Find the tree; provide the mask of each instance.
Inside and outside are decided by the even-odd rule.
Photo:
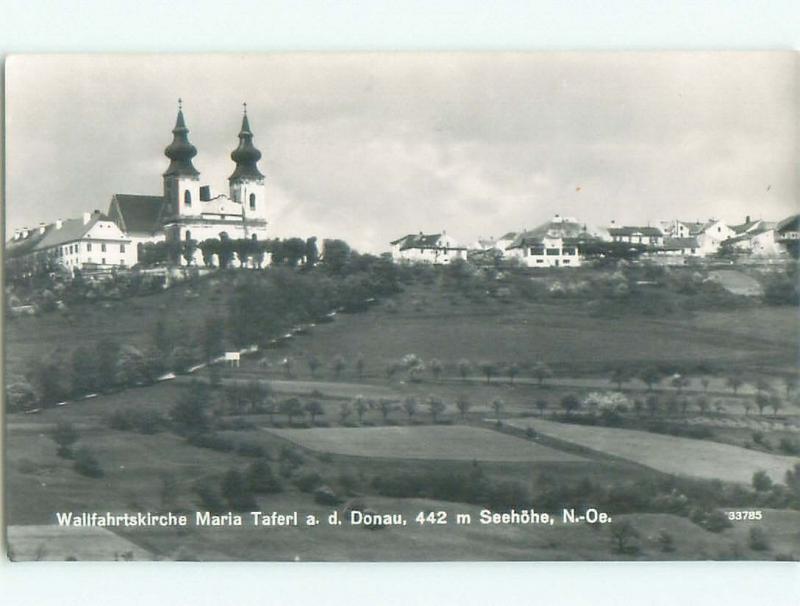
[[[548,401],[543,398],[538,398],[535,403],[536,408],[539,410],[540,417],[544,416],[544,412],[548,406]]]
[[[769,406],[773,411],[773,416],[777,416],[779,410],[783,407],[783,403],[779,396],[773,394],[769,396]]]
[[[758,393],[755,398],[755,403],[759,411],[759,415],[764,416],[764,411],[770,404],[770,399],[767,395],[762,393]]]
[[[744,400],[743,399],[742,404],[744,410],[745,416],[749,416],[750,411],[752,410],[753,406],[752,402],[749,400]]]
[[[352,408],[349,402],[343,402],[340,407],[340,413],[341,423],[345,423],[352,413]]]
[[[481,371],[485,376],[487,385],[491,382],[491,378],[496,374],[497,368],[494,362],[488,361],[482,361],[479,366]]]
[[[387,380],[392,381],[397,372],[401,369],[401,365],[396,361],[391,361],[387,363],[385,371]]]
[[[207,239],[198,244],[202,254],[203,262],[206,267],[212,267],[214,264],[214,255],[219,256],[220,248],[220,241],[217,239]]]
[[[232,241],[232,247],[239,262],[239,266],[243,268],[247,265],[248,259],[253,249],[253,241],[248,238],[240,238]]]
[[[294,237],[288,239],[283,242],[286,262],[290,267],[297,267],[300,262],[304,260],[306,249],[306,242],[299,238]]]
[[[248,482],[242,473],[237,470],[231,469],[226,472],[221,481],[220,491],[222,496],[226,501],[231,510],[248,512],[256,510],[258,507]]]
[[[363,396],[358,395],[353,402],[353,406],[356,411],[360,425],[362,423],[363,417],[368,408],[367,404]]]
[[[466,418],[466,415],[471,407],[471,403],[468,397],[464,394],[460,394],[457,398],[456,402],[456,406],[460,413],[462,418]]]
[[[507,376],[508,374],[510,384],[514,385],[514,381],[520,370],[519,365],[515,362],[513,362],[507,366],[506,370]]]
[[[660,381],[662,376],[661,372],[657,368],[653,367],[647,367],[641,371],[639,378],[647,385],[648,391],[652,391],[654,385]]]
[[[293,423],[294,417],[303,415],[303,408],[298,398],[292,397],[281,402],[279,410],[283,414],[287,416],[287,422],[290,427]]]
[[[773,484],[771,479],[765,471],[761,471],[761,470],[754,473],[752,477],[752,485],[755,490],[759,492],[766,492],[771,489]]]
[[[186,239],[181,244],[181,254],[186,262],[187,267],[193,265],[194,257],[195,253],[198,248],[198,244],[196,240],[192,239]]]
[[[403,407],[408,416],[409,420],[411,419],[416,412],[417,406],[417,402],[415,398],[411,397],[406,397],[403,403]]]
[[[332,273],[343,273],[351,255],[351,250],[347,243],[341,240],[335,239],[324,239],[323,244],[322,255],[321,260],[326,270]]]
[[[651,416],[655,416],[658,413],[660,406],[659,398],[656,395],[652,394],[646,398],[646,405]]]
[[[208,413],[208,391],[205,386],[194,380],[180,396],[170,412],[170,417],[178,434],[190,435],[207,431],[211,425]]]
[[[580,407],[580,401],[576,396],[572,394],[568,394],[561,399],[561,404],[568,416],[569,415]]]
[[[317,237],[308,237],[305,243],[305,267],[309,268],[313,268],[318,261],[319,255],[317,245]]]
[[[222,269],[228,268],[233,258],[235,250],[234,241],[229,238],[227,234],[223,234],[220,238],[217,252],[218,252],[219,267]]]
[[[617,385],[617,389],[620,390],[622,389],[622,384],[626,382],[629,378],[630,374],[627,368],[621,366],[617,366],[612,370],[610,378]]]
[[[379,400],[379,407],[385,424],[388,420],[389,415],[394,409],[394,403],[390,400],[383,398]]]
[[[319,358],[315,354],[310,354],[307,359],[307,364],[312,378],[316,378],[316,373],[321,365]]]
[[[798,375],[788,375],[783,378],[785,389],[785,394],[787,399],[790,397],[792,392],[797,389],[798,381]]]
[[[533,370],[533,376],[537,379],[539,388],[543,386],[546,379],[552,376],[552,371],[547,364],[541,361],[535,364]]]
[[[271,467],[265,459],[257,459],[246,469],[245,478],[250,491],[257,494],[271,494],[280,492],[282,488]]]
[[[434,358],[429,361],[429,367],[434,380],[438,382],[443,370],[443,366],[440,360]]]
[[[467,359],[462,359],[458,361],[458,371],[462,379],[462,381],[466,381],[468,376],[471,371],[471,364]]]
[[[434,396],[430,396],[428,400],[428,405],[432,418],[433,424],[437,423],[439,415],[444,412],[446,408],[444,402],[440,399]]]
[[[342,373],[346,366],[346,363],[342,355],[336,355],[333,360],[331,364],[332,369],[334,373],[336,379],[339,379]]]
[[[636,550],[634,543],[640,536],[638,531],[627,519],[611,524],[611,532],[612,538],[616,552],[621,554],[630,553]]]
[[[323,414],[324,412],[323,408],[320,402],[316,400],[311,400],[306,403],[304,407],[305,412],[309,414],[311,420],[311,424],[314,425],[317,416]]]
[[[290,380],[293,376],[293,368],[294,362],[292,356],[287,356],[281,361],[281,365],[284,371],[285,377]]]
[[[672,387],[676,389],[679,395],[682,393],[683,389],[689,385],[689,381],[687,377],[677,374],[672,377],[671,382]]]
[[[356,371],[358,379],[362,380],[365,368],[365,360],[363,355],[359,354],[356,359]]]
[[[90,449],[86,447],[82,447],[75,452],[74,459],[74,467],[76,471],[82,475],[89,477],[96,478],[102,477],[104,473],[99,461]]]
[[[738,375],[731,375],[726,379],[726,383],[733,391],[735,396],[737,394],[739,389],[744,383],[743,379]]]
[[[498,426],[501,422],[501,413],[505,405],[503,400],[499,398],[495,398],[492,402],[492,407],[495,413],[496,419]]]
[[[65,458],[72,458],[72,445],[78,440],[79,436],[76,429],[71,423],[64,421],[59,421],[51,433],[51,438],[55,441],[58,446],[58,456]]]

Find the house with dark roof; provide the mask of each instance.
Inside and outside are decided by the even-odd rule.
[[[737,235],[736,231],[722,220],[713,218],[703,222],[690,222],[675,220],[663,224],[663,230],[667,239],[674,239],[697,238],[697,248],[700,252],[700,257],[716,253],[723,242]]]
[[[398,262],[419,262],[440,265],[448,264],[457,259],[467,260],[467,248],[459,245],[456,240],[444,232],[433,234],[425,234],[421,232],[417,234],[409,234],[390,242],[392,259]]]
[[[609,234],[613,242],[621,242],[633,244],[642,244],[651,247],[655,247],[662,246],[664,242],[664,234],[660,228],[648,226],[617,226],[613,225],[607,229]]]

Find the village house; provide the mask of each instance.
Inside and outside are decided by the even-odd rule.
[[[661,247],[664,243],[664,235],[660,228],[647,226],[615,226],[612,221],[612,226],[608,227],[608,232],[613,242],[621,242],[633,244],[639,244],[651,247]]]
[[[736,235],[723,243],[734,251],[758,257],[774,257],[786,253],[776,239],[775,223],[759,220],[752,221],[747,217],[745,223],[731,226]]]
[[[721,243],[735,236],[736,232],[723,221],[718,219],[710,219],[705,222],[688,222],[675,220],[661,224],[666,238],[682,240],[688,238],[695,238],[697,243],[696,250],[700,251],[699,256],[704,256],[718,252]]]
[[[84,213],[81,218],[60,219],[50,224],[41,224],[38,228],[16,230],[7,245],[7,253],[9,257],[28,257],[34,260],[46,257],[71,272],[76,271],[106,270],[116,267],[130,267],[136,264],[136,251],[130,240],[109,217],[98,211]]]
[[[579,246],[582,242],[609,239],[607,232],[591,227],[572,218],[555,215],[554,218],[532,230],[522,230],[505,250],[506,257],[517,260],[528,267],[579,267],[582,261]]]
[[[391,242],[391,257],[396,262],[419,262],[440,265],[448,264],[457,259],[467,260],[467,249],[458,245],[457,241],[443,232],[434,234],[409,234]]]
[[[776,241],[790,254],[796,259],[800,254],[800,214],[794,214],[778,222],[775,227],[775,233]]]

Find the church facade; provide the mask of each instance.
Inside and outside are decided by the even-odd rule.
[[[262,154],[255,146],[246,108],[238,136],[239,144],[230,155],[235,167],[228,180],[228,192],[216,193],[207,185],[201,183],[199,172],[193,162],[198,150],[189,141],[189,131],[180,105],[175,126],[172,130],[173,140],[163,151],[170,162],[163,176],[163,193],[159,196],[114,194],[107,214],[136,245],[161,241],[176,244],[192,240],[198,243],[208,239],[240,239],[263,240],[267,235],[267,214],[264,176],[257,167]],[[201,262],[201,254],[198,249],[195,253],[195,262]]]

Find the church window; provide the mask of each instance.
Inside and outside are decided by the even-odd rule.
[[[122,244],[120,246],[120,253],[125,253],[125,246],[126,245]]]
[[[192,203],[191,193],[189,190],[185,190],[184,195],[184,202],[185,206],[190,207]]]
[[[106,252],[106,245],[105,243],[101,243],[101,250],[102,252]]]
[[[91,243],[87,243],[87,252],[91,252],[92,250],[92,245]]]
[[[250,210],[255,210],[256,206],[256,196],[253,192],[249,196],[249,202]]]
[[[185,240],[188,241],[191,239],[191,231],[189,230],[188,229],[185,233]]]

